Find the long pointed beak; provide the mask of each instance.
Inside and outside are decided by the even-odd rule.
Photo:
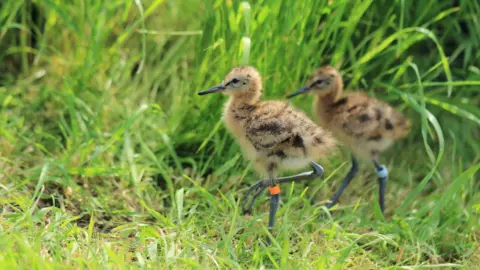
[[[218,84],[220,85],[217,85],[206,90],[199,92],[198,95],[204,95],[213,93],[217,92],[221,92],[225,90],[226,89],[224,85],[222,84]]]
[[[291,98],[298,95],[306,92],[310,90],[310,87],[306,86],[303,86],[303,87],[297,90],[293,93],[287,96],[287,98]]]

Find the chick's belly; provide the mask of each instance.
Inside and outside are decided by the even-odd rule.
[[[302,157],[293,157],[281,158],[283,159],[268,157],[260,154],[253,164],[255,169],[257,173],[263,177],[268,177],[269,175],[268,169],[268,165],[275,164],[275,170],[270,173],[273,173],[273,177],[276,177],[283,172],[290,171],[297,171],[301,169],[304,169],[308,167],[311,160],[305,157],[301,158]]]
[[[354,154],[359,157],[363,159],[369,159],[373,158],[373,154],[376,153],[378,154],[384,151],[392,144],[392,140],[386,139],[381,139],[383,140],[376,141],[362,140],[358,140],[354,141],[351,145],[351,148]]]
[[[294,171],[306,168],[310,164],[311,160],[307,158],[295,157],[290,157],[282,160],[279,167],[283,171]]]

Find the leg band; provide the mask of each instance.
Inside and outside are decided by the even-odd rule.
[[[388,176],[388,172],[387,168],[383,165],[379,166],[381,167],[376,168],[376,172],[378,176],[382,178],[386,178]]]
[[[278,184],[272,187],[268,187],[270,195],[276,195],[280,193],[280,188]]]

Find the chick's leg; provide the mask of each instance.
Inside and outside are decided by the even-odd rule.
[[[378,177],[379,185],[379,203],[382,214],[384,214],[385,206],[385,194],[387,185],[388,175],[388,171],[386,167],[382,164],[377,161],[376,157],[373,161],[374,164],[376,169],[376,172],[379,178]]]
[[[244,214],[251,213],[252,208],[255,201],[268,186],[273,186],[276,184],[286,183],[296,181],[311,180],[319,177],[323,174],[323,170],[322,166],[314,162],[311,162],[312,171],[305,172],[292,176],[268,179],[258,181],[248,189],[244,196],[242,200],[242,211]],[[254,191],[252,199],[248,205],[248,208],[244,207],[247,205],[248,197]]]
[[[270,208],[268,225],[268,229],[271,235],[273,235],[273,228],[275,224],[276,213],[277,213],[279,207],[280,199],[280,188],[278,184],[273,185],[275,186],[269,186],[269,190],[271,198],[270,201]],[[268,235],[266,239],[268,245],[269,244],[270,244],[272,239]]]
[[[356,175],[358,171],[358,164],[356,159],[352,154],[352,165],[350,170],[342,182],[341,186],[334,195],[330,201],[332,201],[325,207],[329,208],[333,207],[336,203],[337,205],[338,200],[344,191]]]

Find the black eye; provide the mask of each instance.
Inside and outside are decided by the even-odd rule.
[[[316,83],[314,84],[319,85],[321,84],[325,81],[323,80],[318,80],[314,82]]]
[[[320,85],[325,81],[321,80],[317,80],[315,81],[314,81],[310,87],[315,87]]]
[[[234,83],[238,83],[239,81],[239,80],[235,78],[236,79],[234,79],[230,82]]]

